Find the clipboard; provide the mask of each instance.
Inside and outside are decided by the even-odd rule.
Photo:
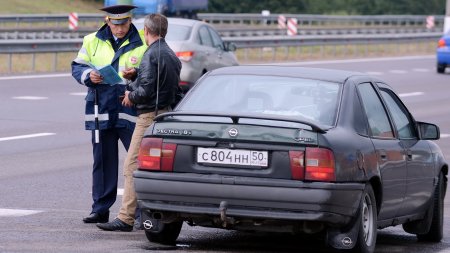
[[[107,66],[97,69],[103,78],[103,82],[110,85],[114,85],[122,82],[122,79],[117,72],[111,65],[107,65]]]

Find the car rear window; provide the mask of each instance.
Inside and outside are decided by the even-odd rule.
[[[174,24],[169,24],[168,31],[168,32],[165,39],[168,41],[183,41],[188,39],[190,35],[191,31],[191,27],[189,26]]]
[[[201,111],[227,113],[249,113],[277,115],[298,118],[311,121],[322,125],[331,126],[335,125],[337,111],[340,98],[341,84],[318,80],[288,77],[268,76],[238,75],[224,75],[222,76],[209,76],[205,78],[192,90],[190,95],[178,109],[185,111]]]

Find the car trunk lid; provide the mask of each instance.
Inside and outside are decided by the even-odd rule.
[[[326,132],[319,127],[309,122],[280,117],[274,120],[273,117],[246,115],[208,115],[201,113],[194,113],[172,112],[157,117],[154,124],[146,134],[146,138],[159,138],[165,143],[176,144],[176,152],[173,163],[173,172],[184,173],[217,174],[232,176],[240,176],[287,179],[303,179],[303,171],[304,164],[303,159],[306,147],[317,147],[319,134]],[[279,123],[284,121],[284,125],[295,124],[300,127],[285,126]],[[204,122],[204,116],[208,116],[209,122]]]

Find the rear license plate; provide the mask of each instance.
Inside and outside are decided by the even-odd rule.
[[[197,152],[197,163],[208,163],[215,164],[232,165],[251,166],[264,167],[268,166],[268,151],[240,150],[208,148],[204,148],[198,147]]]

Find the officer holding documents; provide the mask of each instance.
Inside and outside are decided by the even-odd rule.
[[[128,150],[135,124],[137,114],[134,108],[122,106],[122,99],[126,89],[126,79],[134,79],[137,74],[137,68],[147,47],[145,41],[143,31],[138,31],[131,21],[131,11],[137,6],[127,5],[116,5],[100,9],[106,12],[105,24],[98,31],[84,37],[82,46],[76,58],[72,62],[72,76],[81,84],[88,88],[86,99],[85,116],[85,128],[92,131],[93,159],[93,177],[92,194],[93,202],[90,214],[82,220],[86,223],[105,223],[109,221],[109,209],[114,204],[117,194],[119,151],[119,139],[127,151]]]

